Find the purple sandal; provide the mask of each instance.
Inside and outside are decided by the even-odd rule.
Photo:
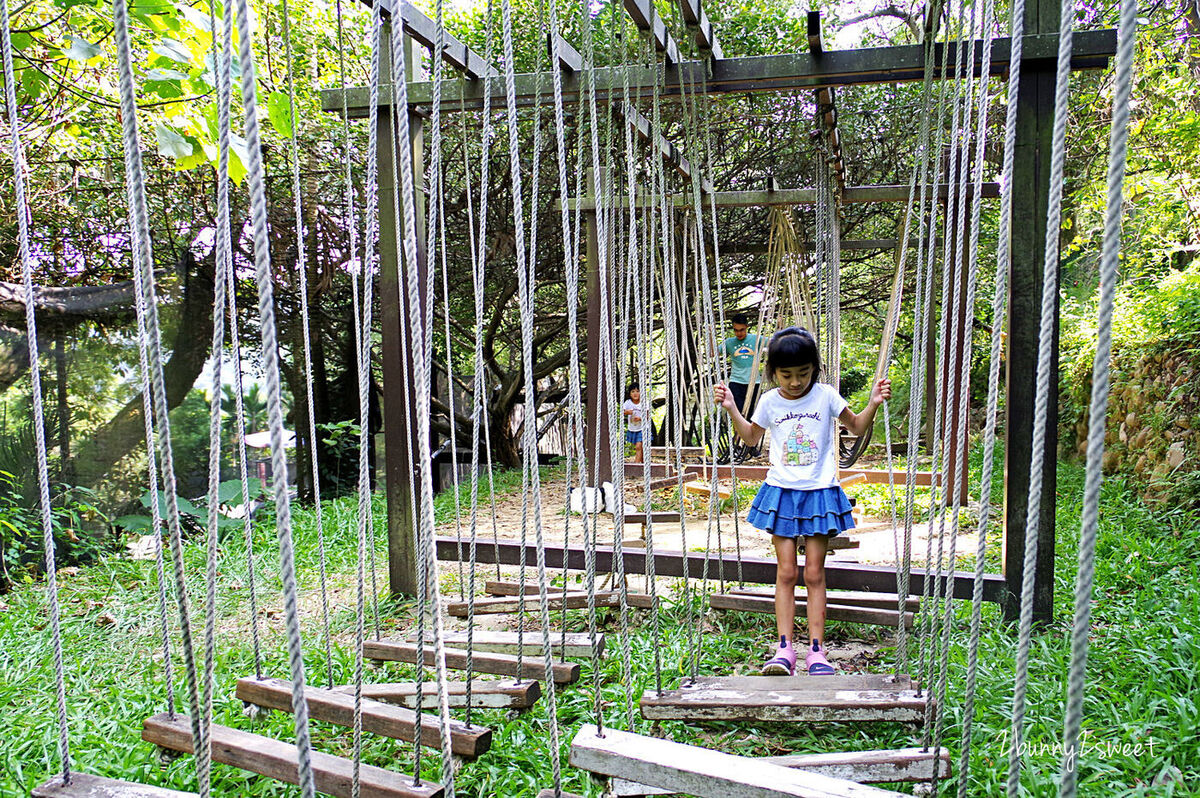
[[[762,665],[761,674],[767,676],[794,676],[797,658],[794,648],[786,638],[781,636],[779,647],[775,656]]]
[[[806,665],[808,674],[814,676],[822,676],[833,675],[835,671],[834,667],[830,664],[823,649],[818,641],[814,639],[810,650],[806,656]]]

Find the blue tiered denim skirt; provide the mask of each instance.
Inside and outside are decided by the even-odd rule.
[[[843,489],[839,486],[810,490],[802,490],[782,488],[764,483],[756,495],[748,515],[748,522],[755,527],[782,537],[795,537],[819,535],[833,536],[854,527],[851,504]]]

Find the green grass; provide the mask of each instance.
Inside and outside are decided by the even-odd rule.
[[[1094,745],[1081,758],[1083,796],[1200,795],[1200,688],[1194,669],[1200,657],[1200,593],[1195,564],[1200,554],[1200,523],[1184,512],[1155,513],[1142,506],[1128,486],[1111,480],[1104,491],[1085,726]],[[186,756],[166,763],[139,736],[141,719],[165,709],[153,563],[110,558],[60,581],[72,749],[79,770],[181,789],[195,789],[192,758]],[[0,796],[23,796],[57,767],[53,669],[44,588],[38,585],[1,597],[0,622]],[[1023,783],[1029,795],[1053,794],[1059,757],[1046,749],[1060,738],[1083,472],[1060,464],[1055,622],[1035,640],[1031,664],[1028,738],[1036,748],[1026,760]],[[546,700],[524,714],[476,710],[473,718],[493,729],[492,751],[462,767],[457,782],[460,796],[525,796],[551,784]],[[239,529],[221,545],[218,611],[216,722],[285,739],[292,734],[291,718],[279,712],[248,719],[233,696],[235,680],[255,671],[247,608],[249,578]],[[695,616],[676,589],[654,637],[649,615],[637,613],[631,641],[632,680],[623,678],[619,639],[611,639],[600,677],[606,723],[626,727],[626,700],[653,686],[656,656],[666,685],[674,686],[690,666]],[[893,724],[800,727],[714,723],[696,727],[667,721],[657,731],[673,739],[750,755],[908,746],[920,742],[919,732]],[[972,795],[1001,795],[1016,633],[988,605],[984,614],[977,721],[970,778]],[[335,645],[334,679],[343,683],[351,678],[354,613],[355,505],[352,499],[327,502],[325,519]],[[758,662],[772,626],[766,616],[715,613],[705,619],[700,672],[727,673],[732,666]],[[593,667],[585,663],[582,681],[557,695],[565,789],[598,797],[601,784],[564,764],[573,730],[593,719]],[[958,607],[952,633],[945,743],[957,755],[969,607]],[[273,613],[279,610],[275,531],[265,521],[255,532],[260,605]],[[316,514],[305,509],[296,514],[295,537],[303,597],[316,600]],[[295,789],[218,765],[214,772],[214,795],[261,796],[292,795]],[[367,763],[412,771],[411,745],[368,736]],[[310,604],[305,630],[309,682],[326,681],[316,604]],[[882,670],[894,655],[880,629],[833,623],[829,632],[834,646],[850,638],[880,642]],[[265,673],[287,676],[280,620],[264,630]],[[351,734],[328,724],[313,723],[314,741],[321,751],[349,755]],[[200,612],[204,551],[193,543],[186,548],[193,613]],[[412,627],[415,607],[409,601],[381,606],[387,634]],[[367,673],[374,680],[411,678],[412,668],[390,665]],[[500,494],[520,491],[520,475],[505,471],[496,478]],[[382,500],[375,505],[379,566],[384,567]],[[438,497],[439,520],[453,518],[453,497]],[[437,776],[437,754],[424,751],[423,774]],[[585,615],[572,611],[567,620],[572,631],[586,628]],[[1102,748],[1143,742],[1141,753]],[[655,732],[634,710],[634,730]],[[605,632],[619,631],[610,613],[601,620]],[[176,655],[178,702],[184,705]]]

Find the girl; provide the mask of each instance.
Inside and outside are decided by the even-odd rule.
[[[771,533],[777,557],[775,607],[779,644],[777,652],[762,668],[763,675],[794,675],[797,658],[793,645],[795,606],[794,589],[798,581],[797,540],[802,538],[805,555],[804,580],[810,641],[804,662],[810,675],[828,675],[834,673],[823,647],[826,599],[824,566],[829,538],[853,526],[851,507],[837,477],[835,418],[859,436],[871,427],[878,406],[891,396],[890,382],[883,378],[873,388],[868,406],[856,415],[833,387],[817,382],[821,367],[817,342],[806,329],[791,327],[773,334],[768,346],[765,375],[779,386],[763,396],[749,421],[742,415],[730,391],[720,383],[715,388],[715,401],[727,410],[737,432],[749,446],[756,446],[770,429],[770,470],[751,507],[747,519],[752,525]]]
[[[643,446],[644,430],[647,426],[647,408],[641,401],[640,388],[636,385],[632,385],[627,389],[626,398],[622,407],[622,412],[627,421],[627,430],[625,436],[626,443],[635,445],[635,455],[632,462],[639,463],[644,461],[643,454],[644,450]]]

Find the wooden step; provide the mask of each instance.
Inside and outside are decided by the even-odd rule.
[[[541,656],[544,650],[544,638],[541,630],[527,630],[520,635],[516,632],[495,631],[475,629],[471,637],[471,647],[477,652],[516,654],[519,648],[528,656]],[[590,658],[594,655],[588,633],[567,633],[565,647],[563,642],[564,636],[561,631],[552,631],[550,637],[550,649],[557,657]],[[446,646],[467,649],[468,633],[464,631],[445,632],[444,639]],[[605,642],[603,633],[597,633],[596,649],[598,654],[603,655]],[[426,632],[425,639],[427,644],[433,644],[433,632]],[[409,642],[415,642],[416,634],[408,636]],[[498,595],[515,595],[518,586],[514,585],[512,594]],[[500,587],[499,583],[489,582],[489,586]]]
[[[687,484],[699,479],[699,475],[692,473],[687,473],[680,475],[672,475],[651,481],[649,490],[653,491],[677,487],[682,482],[687,490]],[[634,480],[625,482],[627,486],[641,487],[644,483]]]
[[[650,448],[651,458],[660,457],[674,458],[677,451],[684,458],[702,458],[707,456],[707,451],[706,447],[689,446],[676,447],[672,446],[654,446]]]
[[[713,490],[710,482],[699,481],[699,474],[689,474],[695,481],[685,485],[685,491],[692,493],[706,496],[710,496]],[[718,497],[723,500],[731,498],[732,494],[732,488],[722,486],[718,484],[717,491]]]
[[[541,790],[538,794],[538,798],[582,798],[584,797],[577,794],[562,791],[556,796],[555,791],[550,788]]]
[[[473,655],[473,667],[475,672],[496,674],[526,679],[544,680],[546,676],[543,660],[539,657],[524,657],[518,673],[518,657],[511,655],[479,652]],[[364,656],[370,659],[403,662],[413,664],[417,662],[417,644],[397,641],[368,640],[364,644]],[[576,663],[553,663],[551,675],[555,683],[573,683],[579,679],[580,666]],[[444,652],[447,667],[456,670],[465,670],[467,666],[467,651],[447,648]],[[435,665],[435,652],[432,646],[424,646],[424,665],[431,666]]]
[[[762,761],[790,768],[860,783],[881,783],[924,782],[936,777],[940,779],[950,778],[949,750],[943,747],[937,752],[916,748],[876,750],[855,752],[788,755],[761,758]],[[615,776],[609,783],[609,794],[617,798],[631,798],[635,796],[668,795],[669,791],[641,784]]]
[[[518,596],[520,587],[518,582],[498,581],[488,581],[486,585],[486,592],[499,596]],[[627,606],[643,609],[650,609],[653,605],[652,597],[648,594],[626,592]],[[609,604],[609,593],[614,593],[619,595],[619,591],[603,591],[598,593],[597,606],[612,607],[619,607],[619,601]],[[526,595],[538,595],[538,585],[533,585],[526,583],[525,588]],[[551,595],[562,595],[562,589],[557,587],[547,591]],[[579,586],[573,586],[574,592],[579,592]],[[601,603],[599,596],[604,596],[604,604]]]
[[[627,779],[675,793],[711,798],[877,798],[899,795],[893,792],[819,774],[791,768],[754,758],[737,756],[704,748],[606,728],[603,736],[599,735],[595,726],[585,724],[572,740],[570,762],[574,766],[595,773]]]
[[[898,596],[893,594],[858,591],[832,591],[827,591],[827,602],[847,606],[856,606],[898,610]],[[730,594],[739,595],[774,597],[774,586],[750,586],[738,587],[734,586],[726,591]],[[911,595],[906,598],[906,610],[912,612],[919,611],[920,597]],[[804,600],[806,594],[803,586],[796,589],[797,600]]]
[[[521,604],[518,597],[478,598],[474,603],[474,611],[477,615],[511,613],[519,612]],[[564,608],[569,609],[586,609],[590,606],[587,594],[582,592],[564,593],[557,591],[547,595],[546,602],[550,611],[559,611]],[[619,591],[611,591],[596,592],[594,603],[597,608],[617,608],[621,605]],[[447,605],[448,614],[455,617],[468,617],[470,607],[467,602],[454,602]],[[651,597],[638,594],[629,594],[626,601],[629,606],[648,608],[652,606]],[[539,596],[535,593],[526,595],[524,606],[526,612],[540,611],[541,605]]]
[[[298,752],[295,745],[267,737],[214,724],[211,728],[212,760],[291,784],[298,784]],[[412,776],[363,764],[360,768],[360,795],[364,798],[440,798],[443,794],[442,786],[429,781],[414,787]],[[352,797],[353,761],[313,750],[311,760],[317,792],[344,798]],[[190,718],[178,713],[173,720],[165,712],[144,720],[142,737],[145,741],[171,750],[193,753]]]
[[[627,525],[645,525],[648,523],[660,524],[671,523],[679,523],[681,519],[680,513],[671,511],[656,511],[649,514],[643,513],[625,513],[623,522]]]
[[[887,609],[826,603],[826,620],[869,624],[893,627],[897,627],[901,616],[896,609]],[[775,614],[775,605],[773,596],[721,594],[712,594],[709,599],[710,606],[714,609]],[[807,610],[807,602],[799,598],[796,602],[796,614],[803,618]],[[905,612],[904,619],[905,628],[911,629],[913,625],[913,613]]]
[[[438,748],[441,743],[438,716],[364,698],[362,705],[362,728],[364,732],[412,742],[415,728],[420,724],[420,740],[423,746]],[[340,692],[307,686],[304,694],[311,719],[351,728],[354,724],[354,697]],[[291,684],[279,679],[243,678],[237,681],[236,697],[249,704],[287,712],[292,712]],[[491,730],[451,719],[449,725],[452,752],[465,757],[478,757],[488,750],[491,740]],[[436,696],[437,684],[431,681],[425,688]]]
[[[540,683],[536,681],[517,682],[504,680],[472,680],[471,697],[471,708],[491,708],[522,709],[530,707],[541,697]],[[414,709],[416,705],[416,682],[393,682],[361,685],[364,698]],[[466,708],[466,681],[452,681],[447,683],[450,708]],[[435,685],[427,681],[423,683],[421,699],[422,709],[438,711],[438,697]],[[342,685],[333,688],[336,692],[353,696],[355,691],[354,685]]]
[[[643,693],[640,704],[643,717],[653,720],[836,722],[890,721],[916,723],[924,720],[925,696],[917,696],[914,690],[847,689],[831,686],[823,690],[808,687],[798,690],[779,689],[755,690],[720,688],[697,685],[657,694],[651,689]]]
[[[826,691],[831,689],[866,690],[918,690],[918,684],[908,675],[857,673],[820,676],[810,676],[803,674],[789,677],[785,676],[740,675],[728,676],[700,677],[685,686],[753,692],[778,690],[797,691]]]
[[[84,773],[72,772],[69,784],[64,784],[60,773],[32,790],[32,798],[197,798],[197,794],[113,779]]]

